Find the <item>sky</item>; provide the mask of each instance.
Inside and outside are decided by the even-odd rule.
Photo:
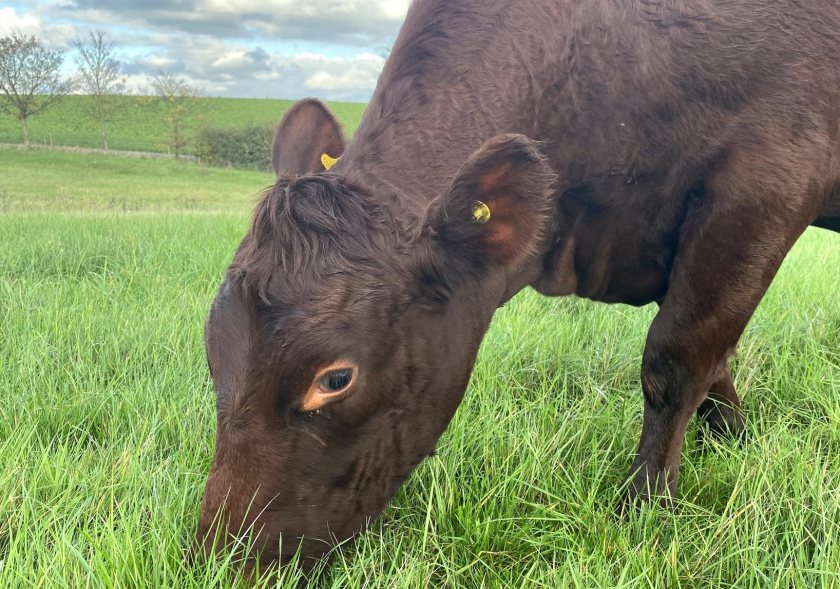
[[[90,31],[104,31],[106,39],[114,43],[116,56],[133,92],[147,93],[150,79],[162,71],[181,76],[207,96],[297,99],[313,95],[328,100],[367,101],[408,8],[408,0],[0,0],[0,37],[15,32],[34,35],[51,49],[66,50],[65,70],[74,69],[73,40],[86,38]]]

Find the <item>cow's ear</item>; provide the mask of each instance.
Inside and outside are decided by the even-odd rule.
[[[345,145],[342,129],[334,116],[322,102],[316,99],[306,99],[297,102],[289,109],[276,129],[272,147],[272,162],[276,175],[301,175],[325,171],[325,161],[329,167],[333,161],[342,155]]]
[[[502,267],[515,267],[535,252],[541,241],[551,214],[551,195],[555,176],[535,142],[522,135],[502,135],[491,139],[469,158],[458,172],[449,190],[429,205],[424,229],[433,242],[433,254],[439,265],[450,268],[446,275],[462,271],[481,274]]]

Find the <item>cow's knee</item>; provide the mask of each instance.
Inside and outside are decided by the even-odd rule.
[[[659,336],[657,326],[653,326],[649,334],[642,362],[641,381],[646,403],[656,412],[671,412],[694,411],[702,400],[709,377],[708,362],[702,362],[696,352],[678,343],[671,333]]]

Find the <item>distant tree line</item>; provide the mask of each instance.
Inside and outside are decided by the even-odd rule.
[[[97,124],[102,148],[109,150],[108,125],[119,108],[127,103],[116,98],[128,94],[126,79],[115,56],[115,47],[102,31],[90,31],[88,39],[74,41],[77,71],[69,76],[62,75],[63,51],[47,49],[36,37],[15,33],[0,39],[0,111],[15,118],[20,124],[23,142],[28,148],[30,144],[29,119],[55,106],[69,93],[78,92],[91,96],[87,114]],[[181,157],[187,144],[188,132],[199,118],[202,99],[199,91],[179,76],[162,71],[152,79],[149,100],[155,103],[156,110],[167,130],[164,147],[177,158]]]
[[[221,129],[203,128],[197,133],[195,145],[195,154],[200,161],[212,166],[242,168],[263,171],[272,171],[272,166],[270,157],[274,130],[270,128],[259,126],[248,126],[241,128],[231,128]]]

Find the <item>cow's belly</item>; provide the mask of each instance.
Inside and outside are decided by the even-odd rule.
[[[647,192],[640,186],[611,193],[609,198],[600,198],[590,192],[581,203],[581,197],[562,198],[558,221],[559,227],[556,245],[545,259],[543,275],[532,285],[538,292],[550,296],[575,295],[601,302],[643,305],[662,299],[667,291],[671,265],[675,253],[683,206],[672,198],[657,197],[655,190]]]

